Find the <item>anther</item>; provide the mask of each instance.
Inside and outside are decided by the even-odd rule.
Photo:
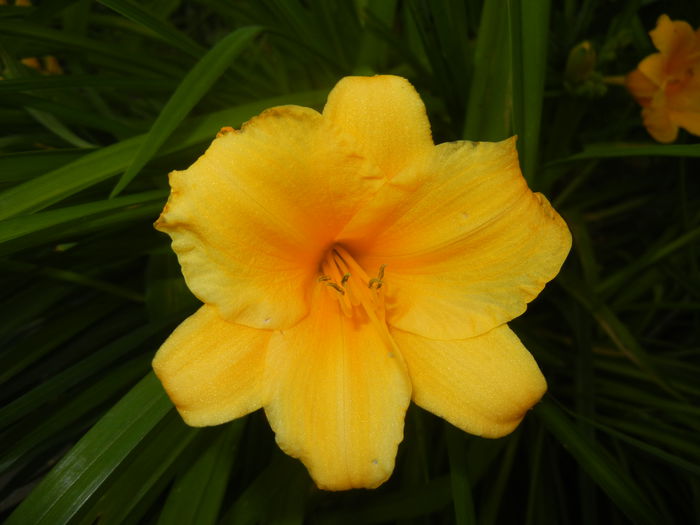
[[[345,290],[335,282],[326,282],[326,285],[333,288],[337,291],[342,295],[345,295]]]
[[[371,289],[376,285],[376,289],[378,290],[382,287],[383,283],[384,271],[387,264],[382,264],[378,272],[378,277],[370,279],[367,286]]]
[[[351,276],[351,274],[349,273],[345,273],[342,278],[341,281],[341,286],[343,286],[343,288]]]
[[[327,275],[322,275],[317,278],[318,282],[326,282],[331,280],[331,277]]]

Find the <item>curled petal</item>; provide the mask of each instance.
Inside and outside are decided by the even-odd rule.
[[[365,254],[357,259],[370,274],[384,264],[387,322],[396,328],[436,339],[463,339],[484,333],[523,313],[527,305],[558,272],[570,249],[571,236],[565,223],[543,196],[530,191],[520,173],[514,139],[498,143],[450,143],[437,146],[432,157],[395,178],[378,193],[364,216],[358,214],[345,231],[344,243],[357,253]]]
[[[214,305],[226,320],[258,328],[274,329],[288,327],[299,321],[308,311],[308,292],[316,275],[318,263],[331,240],[381,182],[379,172],[327,126],[320,114],[308,108],[288,106],[268,110],[246,124],[241,131],[222,133],[199,160],[187,170],[170,174],[171,197],[155,227],[170,234],[189,288],[205,303]]]
[[[247,327],[227,322],[221,318],[213,307],[204,305],[193,315],[184,321],[161,346],[152,362],[154,370],[177,409],[187,424],[194,426],[204,426],[221,424],[250,413],[262,406],[262,380],[266,349],[271,332]]]
[[[336,128],[353,137],[360,153],[375,162],[387,177],[391,178],[420,156],[429,152],[433,145],[429,124],[424,105],[415,89],[405,78],[389,75],[380,75],[372,77],[346,77],[339,81],[330,94],[323,112],[324,117],[330,120]]]
[[[398,444],[402,440],[404,415],[411,397],[410,384],[401,357],[385,344],[385,338],[367,320],[347,317],[342,313],[333,289],[318,285],[310,315],[293,328],[276,333],[270,343],[265,372],[265,411],[279,445],[286,453],[301,459],[320,488],[331,490],[377,487],[389,477],[393,469]]]
[[[667,66],[670,70],[674,70],[679,64],[675,62],[677,59],[687,55],[695,45],[696,37],[695,33],[692,28],[687,22],[678,20],[673,21],[665,14],[659,17],[656,27],[649,33],[655,46],[660,52],[668,57],[671,63]]]
[[[497,438],[512,432],[530,408],[539,401],[546,390],[546,382],[531,354],[525,349],[518,338],[505,324],[485,334],[465,340],[439,341],[392,329],[392,334],[400,348],[408,368],[413,388],[413,400],[420,406],[434,413],[467,432],[484,437]]]

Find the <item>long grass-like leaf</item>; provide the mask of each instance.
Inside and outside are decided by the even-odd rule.
[[[546,70],[549,35],[550,0],[531,0],[525,4],[517,0],[509,0],[511,43],[511,58],[513,66],[513,105],[514,131],[519,137],[518,146],[523,174],[532,185],[538,158],[540,127]]]
[[[463,137],[470,140],[479,140],[496,141],[506,139],[512,132],[512,77],[510,31],[508,20],[508,0],[485,0],[482,10],[481,20],[474,59],[473,75],[468,100]]]
[[[87,154],[79,159],[25,183],[0,193],[0,220],[24,213],[37,211],[122,172],[129,164],[129,160],[138,150],[145,136],[138,136]],[[223,125],[237,125],[270,106],[286,103],[296,103],[304,105],[318,105],[324,100],[326,91],[315,91],[262,100],[184,121],[179,129],[161,149],[160,154],[166,154],[185,149],[213,137]]]
[[[161,190],[154,190],[139,194],[131,195],[112,201],[101,201],[48,211],[38,214],[17,218],[0,223],[0,244],[50,227],[77,220],[84,220],[89,216],[120,209],[129,208],[155,201],[162,202],[167,194]]]
[[[647,156],[692,157],[700,157],[700,145],[696,144],[672,144],[668,145],[650,144],[592,144],[585,147],[582,152],[556,161],[557,163],[606,158],[636,157]]]
[[[128,167],[117,183],[111,194],[112,198],[122,191],[152,157],[197,103],[218,79],[231,65],[236,56],[241,53],[253,38],[258,35],[261,29],[257,27],[247,27],[238,29],[223,39],[203,57],[189,72],[167,103],[143,141]]]
[[[0,19],[0,32],[4,34],[34,40],[45,41],[60,46],[66,47],[89,54],[96,54],[129,64],[135,65],[145,70],[167,75],[177,74],[177,68],[145,56],[141,56],[127,53],[115,46],[88,38],[36,24],[25,22],[12,21]]]
[[[67,524],[90,498],[138,445],[147,433],[170,411],[172,407],[155,375],[150,373],[111,410],[100,421],[61,461],[13,514],[6,520],[6,525],[58,525]]]
[[[474,511],[474,504],[470,484],[467,473],[467,460],[464,434],[458,430],[452,427],[446,427],[446,438],[449,458],[451,466],[451,485],[455,515],[455,520],[458,525],[472,525],[476,524],[476,519]]]
[[[578,429],[556,405],[547,397],[535,407],[535,413],[547,428],[577,461],[581,469],[588,473],[591,477],[619,507],[626,515],[636,523],[642,524],[655,525],[664,521],[650,505],[646,497],[631,477],[625,475],[618,463],[611,457],[596,443],[592,442],[580,433]]]
[[[233,463],[246,421],[241,419],[229,424],[192,464],[176,482],[171,490],[158,520],[158,525],[169,525],[173,523],[184,525],[207,525],[216,523],[223,500],[225,488],[232,472]]]
[[[186,34],[179,31],[175,28],[128,0],[99,0],[100,3],[110,8],[133,21],[140,24],[150,30],[163,40],[172,46],[195,58],[199,58],[207,50],[193,40]]]

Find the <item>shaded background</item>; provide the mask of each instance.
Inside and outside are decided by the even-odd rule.
[[[540,0],[355,0],[48,1],[16,5],[0,5],[0,357],[0,516],[10,524],[160,524],[344,523],[459,524],[700,523],[700,505],[700,381],[700,192],[698,139],[683,132],[675,145],[656,145],[643,129],[638,107],[616,80],[654,50],[647,34],[662,12],[700,27],[700,5],[690,1]],[[316,490],[300,463],[281,454],[261,412],[219,427],[193,430],[183,424],[150,371],[150,359],[167,334],[198,305],[185,286],[166,237],[151,228],[167,196],[167,172],[191,165],[222,126],[237,126],[269,106],[292,103],[322,108],[328,90],[345,74],[391,73],[408,77],[427,104],[436,143],[460,139],[499,140],[518,133],[522,167],[532,189],[545,193],[571,226],[575,245],[560,275],[512,326],[535,356],[549,382],[549,393],[512,435],[495,441],[468,436],[431,414],[412,406],[393,477],[378,490],[329,493]]]

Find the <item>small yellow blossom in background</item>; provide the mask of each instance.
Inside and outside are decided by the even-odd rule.
[[[40,58],[32,57],[24,58],[20,61],[26,66],[36,70],[40,73],[47,75],[59,75],[63,74],[63,70],[58,61],[54,56],[48,55]]]
[[[63,74],[63,70],[58,61],[54,56],[48,55],[40,58],[32,57],[21,58],[21,63],[26,66],[46,75],[58,75]],[[31,0],[15,0],[14,5],[16,7],[32,7],[32,3]],[[7,0],[0,0],[0,6],[5,6],[9,5]]]
[[[470,433],[495,438],[510,433],[545,392],[547,384],[533,358],[505,323],[520,315],[559,270],[572,244],[567,226],[542,195],[531,192],[521,174],[514,139],[496,143],[454,142],[434,146],[424,105],[409,81],[396,76],[346,77],[335,86],[322,113],[304,107],[286,106],[269,109],[236,130],[224,128],[204,154],[188,170],[170,173],[171,196],[155,226],[170,235],[188,286],[205,305],[180,325],[158,351],[152,366],[186,423],[201,426],[221,424],[263,407],[281,449],[302,461],[319,487],[332,490],[379,486],[391,475],[410,400]]]
[[[640,62],[637,69],[626,76],[626,87],[642,107],[643,122],[649,133],[657,142],[668,143],[675,141],[680,127],[695,135],[700,135],[700,30],[694,31],[688,23],[683,21],[673,21],[666,15],[662,15],[658,20],[656,28],[649,33],[655,46],[660,51],[649,56]]]

